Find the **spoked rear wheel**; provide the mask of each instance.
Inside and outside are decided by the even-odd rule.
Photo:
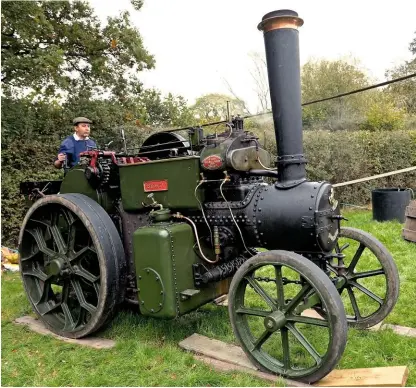
[[[375,325],[380,322],[391,312],[397,301],[399,293],[399,277],[396,265],[391,255],[381,242],[368,233],[358,229],[343,227],[340,231],[340,236],[335,250],[345,255],[344,261],[345,267],[341,276],[347,281],[340,291],[347,315],[348,323],[353,327],[364,329]],[[331,275],[336,277],[340,270],[328,264]]]
[[[19,239],[20,267],[23,284],[28,298],[35,312],[51,331],[62,336],[73,338],[80,338],[96,331],[109,319],[117,303],[121,301],[124,293],[125,271],[126,267],[123,246],[114,224],[104,209],[91,199],[81,194],[49,195],[37,201],[29,210],[24,220]]]
[[[314,264],[298,254],[285,251],[271,251],[258,254],[249,259],[239,268],[232,281],[229,293],[229,314],[234,333],[248,357],[259,369],[312,384],[326,375],[334,368],[341,357],[345,348],[347,337],[347,326],[344,308],[337,290],[326,274]],[[322,304],[329,313],[323,319],[302,316],[303,306],[312,296],[317,304]]]

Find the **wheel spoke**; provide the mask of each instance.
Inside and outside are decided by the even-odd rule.
[[[238,314],[250,315],[253,316],[266,317],[270,315],[270,312],[259,310],[241,307],[236,310],[237,315]]]
[[[347,291],[355,314],[355,318],[360,320],[361,316],[357,302],[355,295],[351,287],[347,287]]]
[[[95,291],[97,296],[97,298],[99,298],[100,288],[100,284],[99,286],[98,282],[94,282],[93,285]]]
[[[353,273],[356,266],[365,248],[366,248],[364,244],[360,243],[360,245],[355,254],[347,270],[348,270],[348,273]]]
[[[95,283],[98,279],[99,281],[99,277],[94,275],[85,269],[81,267],[77,267],[79,268],[74,269],[74,274],[75,274],[91,282],[91,283]]]
[[[282,327],[280,331],[281,331],[282,346],[283,354],[283,363],[284,367],[286,370],[290,368],[290,354],[289,343],[288,330],[286,327]]]
[[[50,257],[54,257],[58,254],[56,252],[52,250],[47,247],[46,242],[39,228],[35,228],[37,229],[26,229],[26,230],[35,240],[38,246],[39,250],[40,251]]]
[[[75,250],[75,239],[76,229],[74,225],[72,224],[70,225],[69,226],[68,235],[67,250],[67,254],[73,256],[75,253],[74,248]]]
[[[50,280],[46,280],[43,284],[43,288],[42,289],[41,294],[37,302],[34,302],[37,308],[40,304],[46,303],[49,297],[50,291]]]
[[[89,246],[87,246],[74,253],[70,260],[72,262],[76,260],[78,261],[85,253],[89,251],[96,255],[96,252],[94,248]]]
[[[58,248],[59,253],[61,254],[65,254],[67,251],[67,247],[59,227],[56,225],[52,225],[50,228],[53,238]]]
[[[289,313],[301,302],[303,298],[308,292],[311,288],[312,287],[308,284],[305,284],[299,292],[290,302],[284,309],[285,313]]]
[[[370,277],[374,276],[383,275],[385,274],[384,269],[378,269],[376,270],[367,271],[365,272],[355,273],[352,279],[357,279]]]
[[[277,309],[276,303],[258,283],[257,281],[250,276],[246,276],[245,278],[248,282],[254,289],[267,303],[272,309],[273,311]]]
[[[297,323],[301,323],[325,327],[329,327],[329,322],[323,319],[309,317],[303,316],[294,315],[290,315],[286,317],[287,321]]]
[[[20,256],[20,262],[28,261],[31,260],[41,253],[44,253],[42,252],[38,249],[37,251],[29,254],[28,256],[24,257]]]
[[[276,283],[277,291],[277,299],[280,306],[283,307],[285,306],[284,297],[283,281],[282,276],[282,267],[280,266],[275,266]]]
[[[378,303],[380,305],[384,304],[383,303],[383,300],[372,292],[360,284],[356,282],[352,281],[349,282],[350,285],[355,287],[372,299]]]
[[[50,277],[42,271],[37,268],[32,268],[24,271],[22,267],[22,275],[26,276],[30,276],[35,277],[40,280],[44,282]]]
[[[72,213],[72,212],[67,209],[63,208],[61,210],[67,222],[69,228],[70,227],[77,221],[77,220]]]
[[[76,324],[73,319],[71,312],[67,303],[63,302],[61,305],[65,320],[64,328],[61,330],[66,331],[72,331],[75,329],[76,325]]]
[[[273,332],[266,330],[265,330],[261,336],[254,342],[253,346],[252,351],[260,349],[261,347],[266,341],[273,333]]]
[[[62,305],[61,304],[57,304],[52,301],[48,301],[39,304],[36,306],[39,313],[43,316],[52,312]]]
[[[328,262],[327,267],[330,271],[336,275],[338,275],[338,271],[331,265],[330,265]]]
[[[318,365],[322,362],[322,358],[316,350],[310,343],[306,338],[294,325],[290,324],[287,325],[288,328],[295,337],[315,360]]]
[[[78,280],[72,278],[71,283],[74,289],[79,302],[81,306],[92,314],[96,311],[96,307],[87,302],[85,298],[83,293],[82,288]]]

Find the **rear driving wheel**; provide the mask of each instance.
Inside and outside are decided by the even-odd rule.
[[[62,336],[73,338],[79,338],[92,333],[104,325],[111,316],[117,303],[123,299],[126,266],[123,247],[118,233],[111,219],[101,206],[86,196],[79,194],[49,195],[37,201],[29,210],[24,220],[19,238],[20,270],[25,292],[35,312],[50,330]]]
[[[255,255],[244,263],[233,277],[229,293],[229,314],[234,333],[250,360],[262,370],[270,372],[308,383],[312,383],[322,378],[332,370],[340,359],[345,348],[347,337],[347,326],[344,308],[337,290],[327,275],[314,264],[298,254],[285,251],[270,251]],[[311,317],[302,313],[307,305],[321,304],[330,313],[322,318]]]

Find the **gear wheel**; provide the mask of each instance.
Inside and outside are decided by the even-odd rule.
[[[111,161],[108,159],[103,158],[99,158],[99,160],[98,161],[101,166],[102,170],[102,174],[101,181],[99,187],[101,187],[105,186],[108,182],[110,177],[111,167]]]

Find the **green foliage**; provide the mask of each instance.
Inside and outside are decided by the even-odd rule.
[[[308,163],[306,167],[308,180],[317,181],[325,180],[335,184],[401,169],[416,165],[416,131],[379,132],[359,131],[355,132],[345,131],[338,132],[322,131],[304,131],[304,150]],[[416,189],[416,172],[408,172],[352,185],[336,188],[336,194],[339,200],[343,203],[359,205],[368,205],[371,199],[371,189],[385,187],[399,187]],[[268,151],[276,154],[275,139],[269,135],[266,144]]]
[[[389,85],[387,90],[394,99],[397,105],[398,106],[405,109],[409,114],[416,115],[416,77],[407,80]],[[386,74],[389,78],[393,79],[416,73],[416,36],[408,47],[414,56],[411,60],[404,63],[387,71]]]
[[[213,122],[227,119],[227,101],[230,101],[230,113],[235,116],[239,114],[242,115],[246,114],[245,104],[243,101],[227,95],[219,94],[208,94],[198,98],[195,103],[191,108],[193,114],[198,121],[199,124],[204,124],[209,122]]]
[[[124,129],[128,147],[138,147],[153,129],[145,125],[159,126],[188,125],[190,118],[190,113],[183,98],[169,95],[163,99],[158,91],[150,91],[134,99],[127,100],[123,103],[115,98],[105,99],[93,99],[87,90],[76,96],[72,96],[62,105],[38,101],[34,102],[27,99],[2,98],[1,122],[2,126],[1,136],[2,144],[1,158],[2,162],[2,239],[5,244],[16,244],[20,226],[26,211],[23,197],[18,195],[20,181],[35,181],[61,179],[63,174],[52,166],[62,140],[72,133],[72,119],[77,116],[86,116],[93,120],[92,136],[101,148],[112,140],[111,149],[121,151],[123,146],[119,130]]]
[[[88,88],[93,89],[97,92],[107,91],[122,99],[130,93],[136,93],[141,90],[141,84],[136,73],[144,69],[154,68],[154,59],[145,48],[138,30],[131,25],[128,12],[123,12],[120,16],[108,18],[107,24],[103,27],[88,3],[83,1],[67,2],[33,1],[27,2],[9,1],[3,3],[1,8],[2,34],[1,52],[2,56],[1,72],[3,92],[10,94],[14,91],[22,91],[26,93],[31,88],[35,94],[42,93],[43,97],[56,96],[63,91],[72,91]],[[136,9],[140,8],[137,1]]]
[[[404,109],[398,108],[396,106],[393,102],[385,98],[376,102],[373,101],[366,112],[364,121],[360,125],[360,129],[371,131],[391,131],[403,129],[406,114]]]
[[[333,96],[366,86],[370,83],[368,77],[359,67],[356,63],[345,60],[341,60],[331,61],[323,59],[316,61],[310,60],[302,67],[301,74],[302,96],[302,102],[308,102]],[[337,99],[336,99],[304,107],[303,116],[304,127],[312,127],[315,123],[319,122],[320,128],[333,130],[340,129],[340,123],[345,126],[345,123],[352,123],[358,119],[366,105],[366,101],[369,97],[364,94],[359,94]]]

